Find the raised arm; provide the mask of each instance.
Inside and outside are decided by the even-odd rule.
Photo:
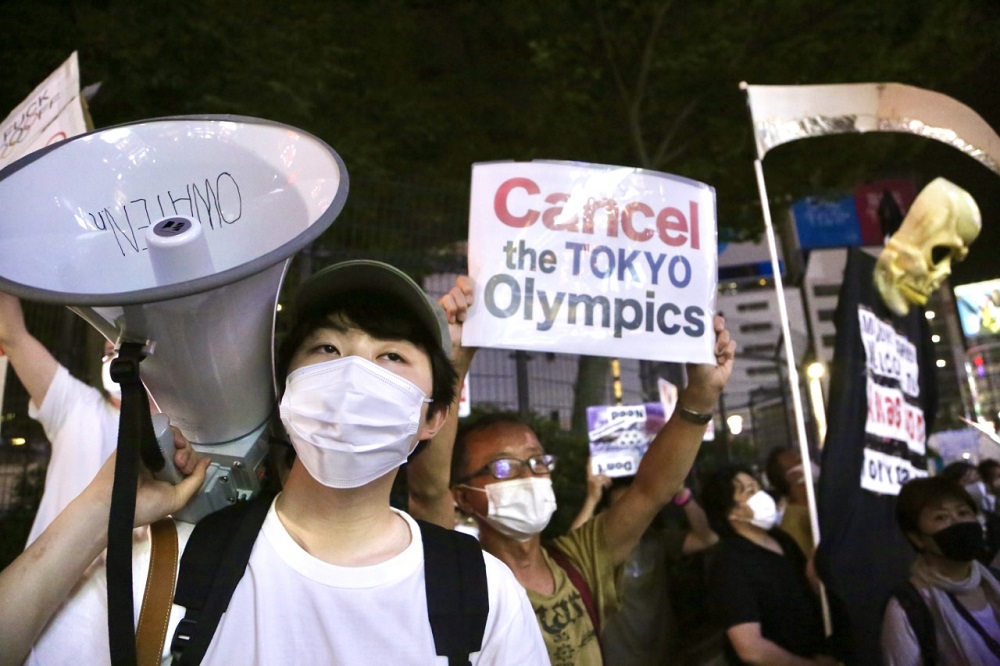
[[[407,464],[408,511],[413,516],[452,530],[455,525],[455,516],[452,496],[449,489],[451,458],[458,422],[458,409],[461,390],[476,350],[461,346],[462,327],[473,298],[472,281],[466,276],[460,276],[452,289],[439,300],[448,318],[451,341],[451,357],[458,376],[456,393],[444,425],[431,440],[425,450]]]
[[[59,366],[58,362],[52,355],[26,328],[21,303],[17,297],[0,292],[0,344],[17,376],[25,388],[36,407],[41,407],[44,398]]]
[[[679,396],[677,409],[651,443],[643,457],[634,480],[618,502],[607,510],[608,516],[603,522],[606,542],[610,546],[613,561],[617,564],[624,562],[658,511],[679,492],[699,450],[706,426],[686,420],[678,414],[682,408],[701,413],[713,412],[723,389],[728,381],[732,371],[736,346],[729,333],[721,316],[716,316],[714,322],[716,363],[712,365],[687,365],[688,383]]]
[[[682,547],[682,554],[689,555],[706,549],[718,542],[719,537],[710,527],[705,512],[692,495],[690,495],[688,501],[682,506],[690,526],[690,531],[686,533]],[[690,489],[684,489],[690,494]]]
[[[594,474],[589,456],[586,464],[587,484],[587,491],[585,499],[578,513],[570,525],[571,530],[580,527],[592,518],[601,499],[605,491],[611,485],[612,479],[606,475],[600,474]]]
[[[112,455],[92,482],[19,557],[0,573],[0,666],[22,663],[41,631],[93,561],[107,545],[107,526],[116,456]],[[193,466],[193,473],[175,486],[165,482],[153,480],[147,473],[141,475],[136,500],[135,526],[141,526],[151,523],[183,507],[203,483],[210,458],[202,457]]]

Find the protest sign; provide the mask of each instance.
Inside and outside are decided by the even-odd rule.
[[[640,461],[650,443],[665,423],[662,403],[647,403],[628,406],[592,406],[587,408],[588,436],[592,471],[596,474],[602,474],[612,477],[632,476],[636,473]]]
[[[469,268],[475,287],[475,298],[463,330],[463,345],[666,361],[715,363],[713,322],[717,276],[716,196],[713,187],[677,176],[636,168],[564,162],[536,161],[474,164],[470,203]]]
[[[0,124],[0,168],[37,149],[82,133],[87,130],[80,98],[79,73],[77,52],[73,52],[69,58],[30,93]]]

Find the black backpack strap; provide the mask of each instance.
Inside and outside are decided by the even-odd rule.
[[[174,603],[186,608],[186,614],[175,631],[171,646],[175,664],[199,664],[211,642],[220,619],[245,571],[254,544],[274,498],[273,493],[262,493],[252,500],[238,503],[206,516],[195,527],[184,550],[181,560],[174,599]]]
[[[923,666],[934,666],[937,662],[937,651],[935,631],[932,617],[929,608],[917,589],[910,581],[905,581],[894,590],[892,595],[897,601],[905,613],[908,621],[915,634],[921,654]]]
[[[421,532],[424,554],[425,585],[429,619],[434,639],[436,654],[448,658],[450,666],[470,664],[469,654],[481,651],[489,609],[488,588],[484,556],[479,543],[474,537],[454,530],[449,530],[421,520],[417,520]]]

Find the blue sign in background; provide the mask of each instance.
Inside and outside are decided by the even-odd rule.
[[[807,249],[852,246],[859,246],[862,241],[860,222],[853,196],[833,199],[805,198],[792,203],[792,213],[795,221],[801,249]]]

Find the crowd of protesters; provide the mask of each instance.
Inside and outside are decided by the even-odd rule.
[[[288,373],[282,416],[295,452],[282,472],[284,487],[261,530],[268,539],[281,542],[274,553],[255,553],[247,566],[265,581],[284,560],[283,581],[317,603],[342,603],[354,609],[357,630],[372,616],[391,621],[339,573],[356,565],[377,589],[389,560],[398,570],[391,585],[370,594],[389,598],[411,592],[415,518],[475,535],[485,554],[492,610],[474,663],[536,663],[547,658],[553,664],[852,664],[831,638],[815,570],[804,462],[796,447],[776,446],[763,461],[764,476],[747,465],[694,466],[706,424],[733,367],[735,344],[720,317],[715,322],[717,364],[689,367],[679,409],[654,439],[634,476],[612,479],[595,473],[589,463],[581,483],[587,495],[567,532],[552,539],[541,538],[558,504],[551,476],[561,472],[556,457],[528,424],[506,413],[458,421],[457,390],[468,373],[476,350],[461,347],[461,329],[473,293],[466,277],[439,300],[442,312],[430,313],[419,302],[419,286],[405,298],[383,302],[361,290],[345,294],[333,293],[329,277],[306,284],[307,294],[298,298],[299,326],[285,345],[282,371]],[[992,565],[1000,549],[1000,462],[954,463],[932,477],[905,483],[896,505],[899,527],[916,552],[909,580],[886,600],[881,646],[886,664],[1000,663],[1000,581]],[[59,632],[70,632],[66,608],[72,610],[82,587],[60,570],[60,588],[51,590],[45,577],[72,560],[69,570],[85,581],[94,574],[90,561],[103,544],[88,544],[74,559],[54,552],[86,541],[81,528],[46,513],[23,556],[2,574],[0,616],[27,615],[7,631],[30,631],[43,645],[27,658],[41,664],[47,656],[78,654]],[[393,385],[393,399],[376,407],[387,419],[404,399],[412,401],[421,424],[414,432],[403,432],[392,463],[344,480],[338,474],[346,459],[358,460],[358,450],[345,449],[333,458],[316,433],[325,426],[307,409],[325,387],[320,375],[356,356],[372,357],[354,369],[354,388]],[[25,330],[17,299],[0,295],[0,337],[31,394],[33,415],[69,413],[70,403],[55,381],[69,381],[64,371]],[[362,658],[366,649],[409,660],[434,648],[426,620],[417,612],[403,622],[417,648],[377,645],[382,634],[360,647],[317,643],[309,647],[349,659]],[[114,460],[106,446],[90,452],[96,459],[77,470],[80,497],[102,508]],[[340,524],[357,537],[352,543],[325,537],[307,509],[320,501],[332,512],[319,523],[350,515],[378,522]],[[157,517],[176,508],[180,498],[147,478],[140,486],[141,510]],[[204,467],[178,437],[177,466],[191,476],[181,487],[185,497],[195,491]],[[408,492],[407,506],[390,509],[384,503],[393,480],[384,476],[405,464]],[[22,607],[30,581],[45,581],[48,605],[33,616]],[[342,585],[335,595],[297,581],[297,566]],[[252,623],[254,593],[280,599],[275,585],[257,582],[239,615]],[[97,524],[81,500],[57,500],[81,525]],[[254,626],[261,635],[244,642],[242,654],[252,658],[275,629]],[[74,452],[54,449],[50,475],[61,479]],[[218,639],[232,648],[244,626],[222,623]],[[35,640],[18,637],[21,652],[4,652],[0,663],[18,663]],[[115,415],[117,403],[104,402],[96,392],[88,404],[94,413]],[[326,571],[306,551],[320,551],[341,569]],[[375,268],[387,280],[410,286],[392,267]],[[694,637],[680,628],[691,626],[691,617],[704,628]],[[384,339],[402,338],[407,345],[381,348]],[[333,631],[333,626],[312,618],[316,631]],[[678,590],[699,589],[699,599],[678,595]],[[307,286],[320,284],[322,306]],[[531,622],[510,622],[510,615],[530,615]],[[391,321],[390,331],[366,317]],[[448,355],[457,375],[443,370]],[[107,644],[91,641],[96,656]],[[427,322],[442,316],[439,331]],[[418,439],[429,443],[413,455]]]

